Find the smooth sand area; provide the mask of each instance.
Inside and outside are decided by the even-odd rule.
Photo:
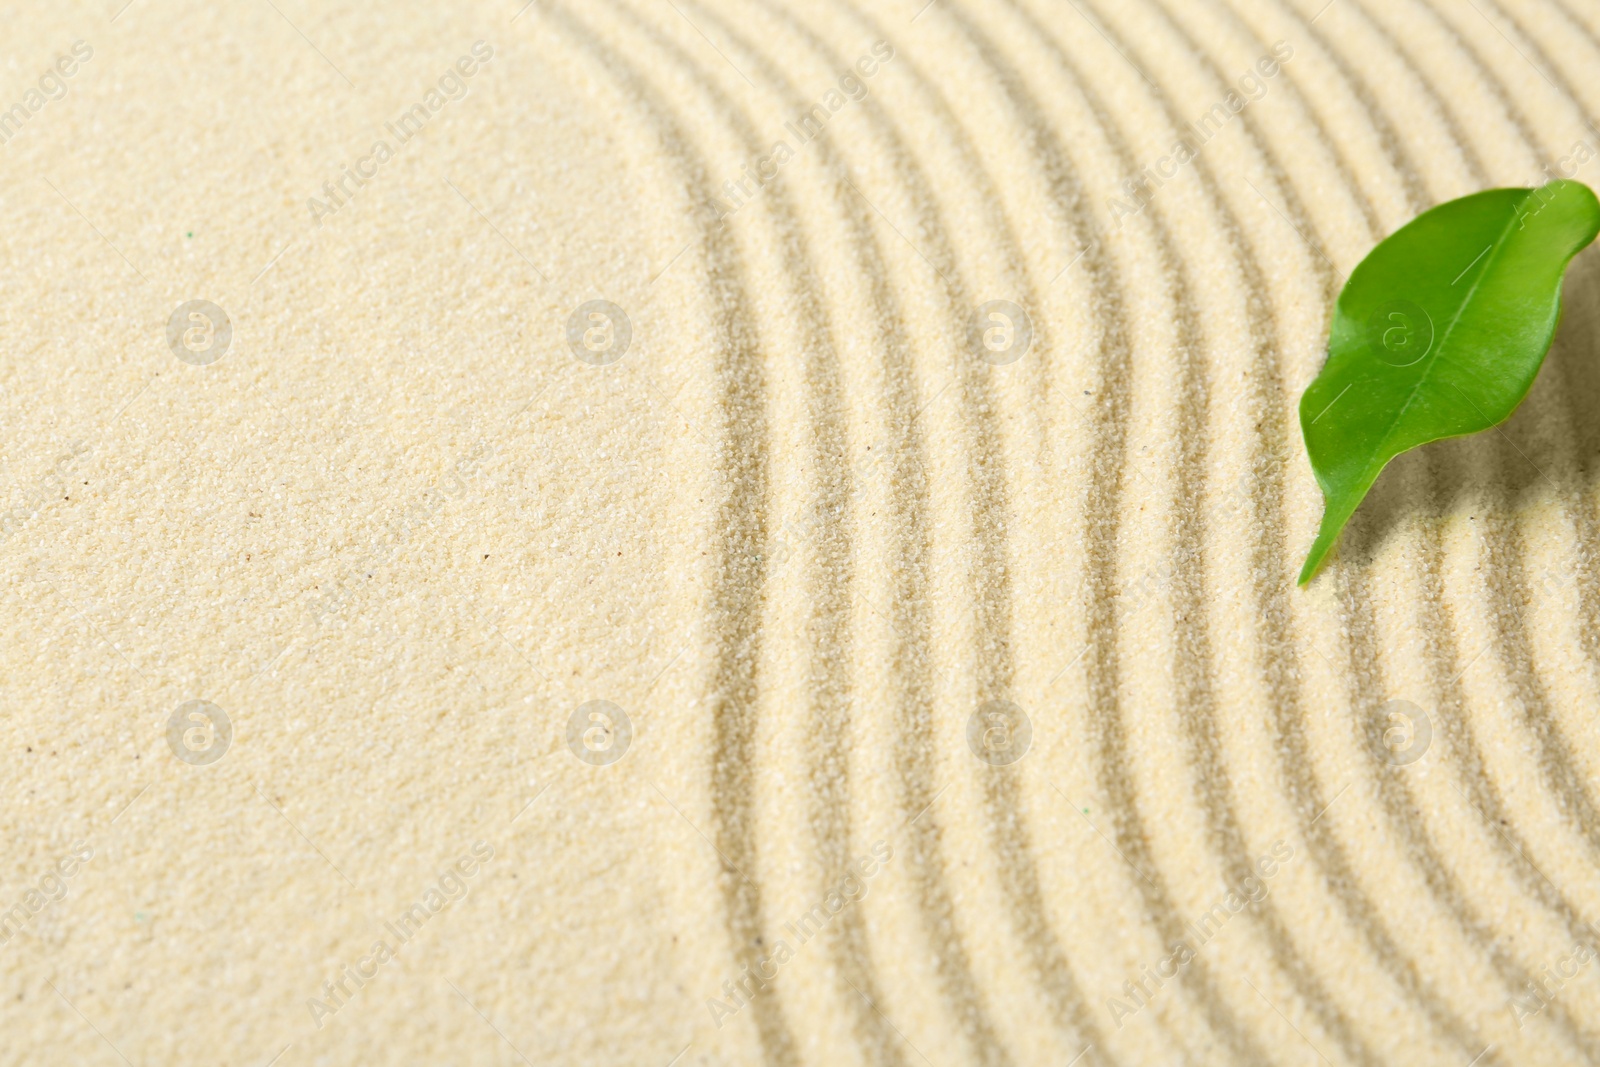
[[[1561,173],[1600,186],[1600,6],[1588,0],[562,0],[403,5],[100,0],[12,5],[0,53],[0,1065],[890,1065],[1562,1065],[1600,1062],[1600,564],[1600,252],[1574,261],[1558,340],[1526,405],[1501,430],[1424,449],[1393,464],[1312,586],[1292,585],[1322,510],[1295,416],[1344,278],[1379,239],[1442,200]]]

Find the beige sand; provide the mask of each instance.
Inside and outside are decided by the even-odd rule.
[[[1562,332],[1532,397],[1502,432],[1428,449],[1394,464],[1313,587],[1291,585],[1322,508],[1294,419],[1342,279],[1376,241],[1434,202],[1559,171],[1600,182],[1600,12],[1590,0],[994,0],[809,0],[602,0],[404,6],[101,0],[7,11],[0,113],[4,501],[0,667],[0,1064],[896,1064],[1569,1064],[1600,1061],[1600,972],[1587,923],[1600,919],[1600,645],[1596,561],[1600,271],[1593,251],[1574,263]]]

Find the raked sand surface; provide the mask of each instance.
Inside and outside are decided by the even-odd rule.
[[[0,661],[0,1065],[1057,1065],[1562,1065],[1600,1060],[1600,560],[1600,254],[1574,261],[1557,342],[1527,403],[1502,430],[1421,450],[1392,465],[1314,584],[1292,585],[1322,509],[1296,416],[1343,279],[1379,239],[1439,201],[1561,173],[1600,185],[1600,4],[1585,0],[515,0],[441,4],[25,2],[5,11],[0,61]]]

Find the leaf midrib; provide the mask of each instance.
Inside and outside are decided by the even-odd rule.
[[[1369,460],[1368,469],[1382,456],[1409,408],[1420,394],[1429,376],[1441,357],[1452,333],[1506,242],[1513,222],[1519,218],[1517,211],[1535,191],[1531,189],[1511,205],[1510,216],[1492,246],[1470,288],[1463,297],[1453,317],[1435,349],[1428,357],[1428,362],[1406,401],[1391,421],[1383,436],[1373,450],[1373,457]],[[1380,461],[1386,464],[1387,458]]]

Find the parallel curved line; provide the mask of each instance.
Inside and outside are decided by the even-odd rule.
[[[1336,875],[1335,883],[1351,917],[1360,922],[1379,953],[1379,959],[1401,985],[1410,985],[1411,995],[1418,1000],[1438,1027],[1451,1036],[1462,1051],[1476,1051],[1468,1030],[1430,992],[1407,980],[1415,967],[1399,953],[1376,916],[1373,907],[1351,882],[1337,875],[1347,875],[1351,869],[1342,852],[1324,832],[1317,832],[1307,825],[1301,828],[1323,867]],[[1243,129],[1275,172],[1275,186],[1284,196],[1294,217],[1294,225],[1313,242],[1322,245],[1314,223],[1307,217],[1294,196],[1293,183],[1274,157],[1274,151],[1247,114],[1243,114]],[[1299,806],[1304,814],[1320,813],[1325,805],[1315,800],[1314,781],[1309,761],[1301,752],[1294,752],[1297,758],[1285,768],[1291,785],[1310,801]],[[1280,729],[1285,737],[1298,737],[1298,724],[1285,712],[1297,703],[1283,698],[1278,704]],[[1376,662],[1376,648],[1357,653],[1358,641],[1367,627],[1347,627],[1357,645],[1352,645],[1352,659],[1356,662]],[[1322,280],[1325,293],[1336,293],[1336,285],[1330,268],[1319,258],[1312,261],[1312,266]],[[1184,34],[1187,45],[1210,67],[1211,77],[1224,83],[1221,72],[1203,59],[1204,53]],[[1274,649],[1278,646],[1277,633],[1263,631],[1257,636],[1263,648]],[[1352,605],[1356,614],[1362,614],[1366,602],[1357,587]],[[1266,301],[1266,286],[1258,268],[1254,273],[1262,301]],[[1267,594],[1286,588],[1281,580],[1267,584]],[[1349,187],[1354,197],[1363,198],[1353,178]],[[1374,217],[1369,210],[1366,216],[1372,225]],[[1374,240],[1382,235],[1373,233]]]
[[[1200,639],[1201,647],[1179,661],[1192,679],[1184,698],[1186,733],[1200,785],[1201,798],[1214,838],[1222,844],[1224,869],[1234,884],[1249,871],[1249,860],[1231,801],[1221,785],[1227,774],[1215,730],[1204,709],[1212,703],[1206,675],[1211,654]],[[1310,1009],[1318,1014],[1327,1029],[1356,1062],[1374,1062],[1374,1057],[1342,1014],[1319,990],[1319,982],[1298,957],[1269,897],[1257,913],[1276,963],[1284,971]],[[1275,347],[1276,326],[1249,241],[1220,192],[1207,160],[1201,155],[1190,164],[1222,222],[1222,227],[1252,298],[1249,302],[1252,334],[1257,352],[1263,354]],[[1199,570],[1185,562],[1199,551],[1198,536],[1190,530],[1177,569],[1189,591],[1186,607],[1177,609],[1182,616],[1195,617],[1201,612],[1205,596]],[[1142,58],[1142,45],[1119,32],[1102,14],[1096,20],[1115,46],[1148,70],[1152,64]],[[1160,95],[1158,102],[1173,130],[1183,125],[1166,95]],[[1166,12],[1166,21],[1199,57],[1204,57]],[[1275,185],[1287,183],[1280,168],[1271,163]],[[1192,493],[1198,493],[1197,472],[1190,474]],[[1260,144],[1244,112],[1245,130]],[[1206,73],[1219,83],[1223,81],[1213,67]],[[1204,630],[1203,625],[1188,628],[1192,634]],[[1158,204],[1153,200],[1147,211],[1155,212]]]
[[[1005,562],[1004,523],[988,523],[974,522],[973,538],[980,546],[976,570],[971,579],[979,645],[980,700],[1008,696],[1012,669],[1009,659],[1010,577]],[[965,324],[960,311],[976,303],[968,297],[957,251],[949,241],[940,218],[943,210],[919,162],[877,101],[869,96],[863,103],[902,185],[908,190],[922,231],[932,244],[921,249],[936,261],[952,315],[953,334],[959,336]],[[976,499],[973,509],[978,515],[1005,511],[1004,489],[996,480],[1003,466],[982,378],[969,353],[962,349],[952,353],[958,387],[955,398],[968,410],[969,449],[979,460],[969,465],[979,472],[971,487]],[[969,981],[964,949],[959,952],[954,991],[972,1034],[974,1051],[981,1062],[1003,1064],[1011,1061],[986,1013],[976,1010],[976,997],[960,989],[960,983]],[[835,69],[844,69],[843,60],[796,20],[785,18],[809,46],[828,56]],[[929,844],[937,841],[937,821],[920,833]],[[906,606],[925,613],[927,601],[920,598]],[[936,899],[945,892],[931,885],[923,891]],[[1003,837],[1016,832],[1009,827],[997,827]],[[936,903],[933,915],[943,910]],[[958,125],[952,132],[961,137]]]
[[[1091,1063],[1112,1063],[1099,1028],[1056,939],[1043,918],[1038,901],[1037,877],[1030,859],[1026,826],[1022,827],[1009,770],[988,767],[991,810],[990,830],[1001,856],[1001,871],[1021,940],[1033,950],[1042,985],[1051,998],[1058,1022],[1087,1039]],[[948,106],[943,93],[927,79],[913,59],[902,55],[898,61],[924,91],[925,100],[946,121],[954,142],[992,206],[990,214],[1001,237],[1008,269],[1022,279],[1023,306],[1039,307],[1038,293],[1026,269],[1013,225],[1000,208],[997,189],[967,131]],[[851,0],[835,0],[879,39],[889,38],[884,26]],[[905,143],[875,101],[870,101],[867,110],[875,124],[887,128],[899,152]],[[1005,650],[1011,646],[1007,634],[980,625],[980,632]],[[791,18],[784,18],[817,49],[824,50],[820,41]],[[963,992],[956,1003],[964,1013],[975,1010],[967,1003],[973,994]],[[844,69],[843,56],[827,52],[835,69]],[[1000,686],[983,697],[1005,697],[1009,686]],[[998,565],[1009,587],[1009,572],[1002,557]],[[1008,662],[999,665],[999,673],[1008,678],[1012,668]],[[970,353],[958,352],[957,359],[971,363]],[[1020,871],[1022,886],[1008,876]],[[766,0],[756,0],[777,12],[777,8]],[[1048,339],[1039,339],[1035,345],[1045,347]],[[996,564],[992,555],[988,562],[992,572]],[[992,1031],[991,1023],[981,1022],[982,1028]]]
[[[1421,864],[1426,878],[1435,896],[1445,903],[1465,932],[1488,953],[1505,977],[1509,989],[1515,991],[1527,977],[1498,947],[1475,920],[1473,913],[1425,837],[1425,831],[1411,817],[1411,806],[1396,801],[1393,791],[1399,780],[1393,776],[1379,776],[1380,788],[1387,798],[1386,809],[1402,828],[1412,845],[1413,860]],[[1369,610],[1359,586],[1354,586],[1354,607],[1358,616]],[[1353,657],[1353,663],[1372,664],[1377,658],[1369,651]],[[1435,618],[1434,628],[1441,632],[1451,632],[1444,618]],[[1369,625],[1353,628],[1356,634],[1370,631]],[[1437,592],[1428,602],[1437,602]],[[1563,1017],[1558,1005],[1557,1018]]]
[[[1066,154],[1029,91],[1001,60],[999,51],[957,4],[941,6],[937,14],[954,20],[998,78],[1011,103],[1032,132],[1045,163],[1048,179],[1064,204],[1081,213],[1082,187]],[[1125,412],[1121,403],[1105,405],[1106,415],[1095,428],[1096,443],[1092,465],[1097,475],[1093,494],[1107,500],[1117,495],[1125,427]],[[1102,346],[1101,395],[1107,395],[1105,384],[1116,381],[1132,352],[1122,337],[1126,330],[1120,300],[1111,306],[1115,331],[1106,328]],[[1109,615],[1100,616],[1097,610],[1090,623],[1091,645],[1088,670],[1111,668],[1114,652],[1101,643],[1113,633]],[[1164,892],[1153,886],[1148,889],[1138,880],[1130,880],[1146,897],[1165,935],[1172,938],[1181,932],[1181,923]],[[1103,261],[1102,236],[1090,215],[1079,228],[1089,270],[1099,278],[1116,277]],[[1107,550],[1115,531],[1106,526],[1101,547],[1089,546],[1090,557],[1099,561],[1102,571],[1090,582],[1093,587],[1108,588],[1114,585],[1115,557]],[[1250,1049],[1240,1027],[1225,1018],[1219,1028],[1228,1035],[1235,1050],[1247,1056],[1260,1056],[1259,1050]],[[1142,862],[1142,837],[1124,835],[1118,844],[1137,867],[1144,871],[1150,864]],[[1105,788],[1120,824],[1137,816],[1137,812],[1115,788]],[[1026,899],[1036,898],[1038,890],[1025,888],[1037,879],[1030,864],[1022,873],[1022,884],[1010,889],[1014,900],[1022,888]],[[996,782],[1005,792],[991,791],[991,804],[1016,803],[1015,792],[1003,778]],[[1028,922],[1042,938],[1048,930],[1040,903],[1031,908],[1037,915]],[[1218,1002],[1203,991],[1200,1000],[1215,1024],[1220,1017]],[[1040,965],[1044,974],[1065,967],[1048,960],[1061,950],[1046,942],[1047,960]],[[1103,133],[1114,142],[1119,140],[1114,127],[1102,122]],[[1077,88],[1089,97],[1088,83],[1074,72]],[[1115,513],[1113,508],[1090,502],[1090,510]],[[1103,757],[1099,762],[1103,770],[1120,761]],[[1115,702],[1116,683],[1112,680],[1105,690]],[[1108,610],[1109,602],[1103,598],[1092,609]]]
[[[1168,276],[1174,305],[1178,310],[1180,325],[1178,344],[1182,350],[1193,350],[1204,346],[1181,260],[1175,250],[1159,204],[1153,203],[1148,209],[1162,260],[1163,273]],[[1052,44],[1052,50],[1058,61],[1072,73],[1077,91],[1088,99],[1099,117],[1106,134],[1116,148],[1122,168],[1131,173],[1135,168],[1132,154],[1092,88],[1068,57]],[[1204,678],[1209,654],[1202,650],[1187,658],[1197,678],[1186,699],[1202,705],[1211,701],[1200,696],[1210,685]],[[1234,833],[1223,862],[1233,879],[1240,877],[1247,862],[1241,859],[1243,852]],[[1183,586],[1188,586],[1188,611],[1193,612],[1200,599],[1192,568],[1186,565],[1179,568]],[[1179,936],[1181,925],[1169,902],[1161,901],[1158,906],[1166,916],[1163,933],[1169,938]],[[1013,13],[1027,22],[1029,29],[1043,40],[1050,40],[1046,30],[1023,9],[1013,7]],[[1273,946],[1280,966],[1287,961],[1292,971],[1299,968],[1283,951],[1284,943],[1280,941]],[[1051,157],[1059,153],[1053,134],[1047,130],[1040,137]],[[1219,1007],[1213,1002],[1207,1010],[1217,1025]],[[1192,394],[1202,388],[1198,379],[1182,391]],[[968,35],[977,33],[970,20],[963,20]],[[1138,819],[1137,811],[1130,806],[1127,813],[1130,818]],[[992,63],[995,53],[992,44],[986,51]],[[1224,1022],[1222,1026],[1226,1033],[1235,1024]],[[1037,115],[1037,105],[1029,101],[1030,110]],[[1184,465],[1186,470],[1193,471],[1193,462]],[[1191,546],[1195,541],[1192,535],[1185,539]],[[1191,974],[1204,974],[1198,966]],[[1229,816],[1223,816],[1223,823],[1231,821]],[[1014,94],[1027,90],[1011,89]],[[1198,365],[1191,360],[1190,368]]]
[[[1097,1048],[1102,1032],[1087,1008],[1064,952],[1046,917],[1037,868],[1019,839],[1000,836],[1001,872],[1019,933],[1034,952],[1036,968],[1062,1017],[1069,1017]],[[998,47],[966,12],[964,3],[943,4],[937,15],[950,19],[993,72],[1015,112],[1030,132],[1045,165],[1047,181],[1074,211],[1082,211],[1081,185],[1068,156],[1031,90],[1007,66]],[[1009,768],[993,768],[990,774],[988,797],[990,821],[998,836],[1021,808],[1019,784]],[[1058,49],[1051,49],[1075,81],[1074,87],[1089,101],[1099,117],[1102,134],[1118,149],[1125,162],[1132,158],[1087,81]],[[1157,889],[1151,903],[1165,937],[1175,937],[1182,926],[1169,902]],[[1192,312],[1180,282],[1175,301],[1193,332]],[[1012,7],[1013,14],[1032,20],[1025,12]],[[1164,253],[1170,256],[1170,247],[1163,245]]]
[[[826,951],[754,998],[740,1019],[773,1067],[809,1065],[838,1042],[862,1063],[1032,1064],[1043,1041],[1095,1067],[1129,1064],[1157,1045],[1184,1062],[1287,1063],[1286,1027],[1337,1063],[1381,1067],[1399,1049],[1425,1049],[1440,1063],[1600,1062],[1600,1032],[1579,992],[1549,1000],[1524,1045],[1485,1047],[1486,1005],[1524,993],[1556,939],[1584,940],[1590,892],[1545,881],[1538,855],[1575,843],[1564,869],[1600,869],[1600,801],[1553,656],[1575,656],[1600,677],[1600,587],[1581,579],[1555,647],[1534,634],[1529,562],[1539,545],[1512,492],[1524,460],[1499,437],[1422,453],[1378,486],[1313,595],[1292,586],[1302,500],[1291,387],[1308,357],[1308,299],[1330,310],[1343,278],[1321,255],[1326,234],[1367,245],[1464,184],[1481,188],[1547,150],[1510,66],[1514,47],[1546,77],[1563,110],[1596,131],[1570,57],[1600,54],[1600,14],[1567,0],[1476,0],[1472,8],[1323,0],[938,0],[902,30],[897,11],[848,0],[810,9],[781,0],[610,0],[540,9],[617,84],[688,189],[697,267],[704,272],[718,428],[707,614],[714,655],[705,679],[715,746],[707,771],[730,970],[755,963],[780,932],[771,901],[814,896],[843,876],[862,841],[860,759],[849,746],[871,719],[857,669],[879,654],[888,678],[892,810],[872,817],[896,825],[910,900],[893,912],[915,943],[897,944],[864,906],[844,911],[817,942]],[[1061,505],[1080,516],[1086,650],[1070,669],[1073,718],[1089,727],[1088,767],[1126,867],[1107,867],[1140,918],[1109,934],[1067,927],[1070,895],[1049,856],[1048,755],[1011,768],[976,765],[944,726],[966,718],[945,692],[1016,700],[1028,670],[1028,522],[1014,442],[1038,418],[1043,445],[1076,450],[1083,495]],[[1287,816],[1315,880],[1301,896],[1267,895],[1241,918],[1232,948],[1190,961],[1132,1037],[1100,1009],[1106,967],[1084,945],[1167,946],[1190,937],[1182,910],[1198,878],[1238,886],[1252,871],[1253,844]],[[810,163],[766,183],[755,206],[769,250],[714,218],[710,146],[735,144],[753,160],[766,151],[752,98],[797,114],[817,99],[804,71],[849,69],[855,30],[895,42],[905,115],[874,91],[855,103],[859,137],[828,132],[806,145]],[[1108,229],[1091,175],[1138,172],[1143,139],[1176,136],[1188,117],[1179,89],[1228,90],[1225,55],[1264,51],[1286,23],[1316,64],[1285,65],[1270,112],[1249,108],[1187,168],[1189,199],[1143,203],[1130,234]],[[1568,481],[1547,494],[1561,552],[1584,562],[1600,534],[1572,390],[1545,398],[1558,425],[1540,445]],[[997,279],[1038,318],[1033,361],[998,376],[963,345],[980,278]],[[1369,717],[1399,679],[1420,686],[1436,714],[1432,780],[1370,758]],[[800,561],[798,614],[768,569],[777,478],[793,471],[823,523]],[[1087,290],[1089,406],[1052,424],[1079,383],[1066,381],[1062,324],[1045,319],[1058,254]],[[757,733],[805,724],[804,787],[763,822],[758,785],[773,769]],[[884,516],[868,523],[851,468],[853,418],[889,433]],[[1249,193],[1233,187],[1242,170],[1311,246],[1280,279]],[[1247,539],[1235,547],[1206,523],[1227,490],[1212,479],[1235,462],[1253,471]],[[1119,579],[1170,550],[1170,577],[1138,630],[1117,596]],[[1027,172],[1010,176],[986,159],[984,120],[996,110],[1026,140]],[[979,808],[968,821],[934,809],[947,765],[971,775]],[[1483,500],[1479,540],[1444,541],[1451,488]],[[1321,818],[1349,785],[1329,776],[1328,757],[1357,759],[1363,817]],[[767,838],[799,817],[815,861],[781,871]],[[1152,493],[1131,483],[1141,441],[1171,455],[1170,481]],[[758,663],[793,654],[803,666],[796,699],[780,701]],[[1397,1035],[1358,977],[1421,1013],[1415,1031]],[[864,590],[886,590],[892,619],[882,635],[851,621]],[[1340,642],[1320,687],[1301,673],[1301,655],[1319,632]],[[800,350],[797,396],[773,395],[776,341]],[[836,301],[823,246],[843,247],[860,294]],[[1066,225],[1044,240],[1014,206],[1044,196]],[[891,239],[861,188],[894,190],[903,234]],[[1181,842],[1154,814],[1180,798],[1204,839]],[[922,1049],[914,1013],[932,1004],[954,1048]],[[1444,89],[1467,71],[1482,89],[1492,127]],[[798,1007],[821,1003],[847,1013],[820,1043]],[[1415,657],[1385,646],[1399,616],[1425,629]],[[950,57],[984,83],[964,95],[932,63]],[[1240,959],[1278,996],[1264,1005],[1229,972]],[[853,345],[842,324],[866,304],[877,311],[872,335]],[[1384,525],[1406,489],[1422,497],[1404,529]],[[1022,985],[1044,1018],[1013,1033]],[[1243,389],[1250,419],[1223,412],[1222,388]],[[863,376],[883,384],[863,413],[851,405]],[[1481,52],[1482,19],[1505,37],[1508,51]],[[776,463],[768,453],[789,430],[802,452]],[[793,321],[763,322],[756,286]],[[801,632],[763,634],[779,605]],[[1131,316],[1153,308],[1158,349]],[[1504,735],[1528,739],[1525,752],[1486,747]],[[1393,886],[1417,887],[1418,902],[1385,899]],[[1424,152],[1439,143],[1452,153],[1440,172]],[[1058,729],[1041,705],[1033,724],[1040,737]],[[1425,933],[1405,926],[1414,902],[1426,913]],[[893,561],[888,575],[864,566],[869,551]],[[1327,945],[1318,933],[1351,931],[1352,945]],[[1577,42],[1562,53],[1549,36],[1569,28]],[[1135,654],[1162,657],[1151,683]],[[1473,634],[1489,633],[1494,648],[1479,661]],[[682,19],[724,56],[699,51]],[[1141,781],[1180,783],[1146,796]],[[1064,122],[1051,93],[1071,94]]]
[[[853,700],[848,669],[850,576],[831,582],[818,557],[847,562],[852,558],[847,521],[818,532],[816,552],[805,554],[806,581],[811,607],[807,633],[810,658],[807,718],[814,724],[818,750],[811,777],[824,793],[816,818],[823,824],[822,841],[831,848],[825,867],[825,884],[836,884],[843,876],[849,857],[848,827],[839,822],[848,815],[849,765],[842,746]],[[850,497],[850,471],[841,406],[838,362],[828,310],[814,284],[815,264],[786,191],[781,186],[771,189],[762,208],[778,219],[785,241],[785,265],[800,305],[808,362],[807,377],[813,439],[810,465],[818,474],[812,486],[816,509],[825,514],[844,514]],[[698,89],[714,102],[728,126],[735,130],[750,159],[766,151],[749,116],[675,43],[630,9],[635,28],[695,82]],[[878,999],[878,986],[857,913],[850,909],[828,928],[839,958],[849,963],[850,977],[871,998]],[[769,1062],[793,1062],[792,1037],[771,1038],[790,1031],[780,990],[775,989],[755,999],[756,1010],[768,1018],[761,1028]],[[902,1063],[898,1045],[880,1016],[858,1001],[847,1000],[856,1010],[856,1025],[880,1062]],[[734,36],[747,55],[755,56],[759,70],[771,79],[778,71],[745,39]],[[775,940],[771,922],[759,918],[765,944]],[[754,819],[749,792],[739,798],[746,819]],[[718,16],[696,5],[697,13],[716,23]]]
[[[823,640],[814,639],[813,674],[819,680],[809,716],[818,728],[811,777],[823,792],[815,818],[821,825],[819,836],[827,851],[824,880],[831,885],[843,876],[850,854],[848,757],[842,746],[851,701],[844,628],[848,626],[849,588],[832,588],[822,581],[826,571],[809,563],[816,557],[808,552],[809,580],[814,604],[813,621]],[[867,1051],[875,1062],[903,1063],[901,1046],[884,1019],[871,1005],[882,998],[859,914],[852,910],[842,913],[839,924],[828,928],[831,951],[847,980],[873,1003],[846,997]],[[828,367],[819,377],[816,403],[825,407],[833,445],[827,454],[813,455],[813,464],[845,481],[817,491],[816,509],[825,514],[842,514],[850,497],[848,458],[843,442],[837,362],[830,340],[825,343]],[[763,78],[778,87],[790,106],[803,102],[792,83],[755,42],[709,7],[686,0],[684,7],[739,47]],[[778,216],[793,245],[788,251],[796,278],[812,278],[811,254],[799,234],[800,224],[781,182],[772,184],[763,197],[763,208]],[[815,319],[809,330],[819,342],[831,335],[827,312],[810,283],[806,286],[807,315]],[[733,104],[695,73],[693,62],[673,45],[657,40],[658,45],[672,52],[677,65],[689,71],[729,114],[738,113]],[[737,124],[751,159],[767,150],[742,114]],[[832,559],[848,560],[851,554],[843,525],[830,533],[843,541],[832,546]],[[870,245],[861,248],[865,274],[881,272],[881,259]],[[830,169],[842,173],[826,140],[818,147]],[[856,225],[864,229],[867,224],[858,207],[841,199],[841,209],[857,212]]]
[[[1553,702],[1541,684],[1526,636],[1527,612],[1520,606],[1528,601],[1528,582],[1520,541],[1513,522],[1507,567],[1507,591],[1501,598],[1514,615],[1514,626],[1500,628],[1500,637],[1511,649],[1505,669],[1521,691],[1529,729],[1539,739],[1548,789],[1562,800],[1564,812],[1596,858],[1600,858],[1600,807],[1588,789],[1584,774],[1575,766],[1571,742],[1550,710]],[[1585,125],[1592,127],[1595,121],[1580,103],[1576,88],[1534,35],[1511,13],[1494,0],[1485,0],[1486,6],[1509,21],[1532,54],[1532,61],[1563,95]],[[1560,392],[1561,433],[1556,437],[1562,447],[1560,457],[1573,469],[1580,458],[1571,429],[1583,419],[1569,392]],[[1581,607],[1590,619],[1600,618],[1600,588],[1580,581],[1578,589]],[[1580,525],[1593,519],[1592,511],[1563,491],[1562,508]],[[1529,462],[1505,444],[1501,448],[1502,470]],[[1600,670],[1600,648],[1590,643],[1585,649],[1591,664]],[[1591,35],[1588,41],[1600,50],[1600,44]]]
[[[714,508],[720,519],[708,612],[716,638],[709,683],[715,743],[711,779],[715,845],[732,869],[723,872],[721,889],[728,915],[733,960],[754,966],[760,956],[756,949],[763,925],[760,886],[741,873],[753,867],[757,844],[749,824],[749,795],[758,686],[755,671],[761,637],[759,621],[764,598],[769,436],[764,403],[765,377],[760,358],[759,328],[748,304],[740,252],[726,229],[715,224],[709,203],[692,205],[714,307],[718,313],[714,362],[719,388],[718,480],[725,495]],[[681,121],[665,110],[640,70],[561,6],[542,7],[541,14],[562,25],[577,44],[594,54],[605,71],[622,84],[651,123],[692,188],[712,188],[706,165],[683,131]],[[793,1037],[769,998],[756,997],[752,1007],[770,1063],[797,1063]],[[740,437],[753,438],[756,448],[741,448]]]
[[[1305,830],[1349,916],[1362,928],[1390,975],[1422,1007],[1435,1027],[1470,1054],[1478,1046],[1469,1028],[1439,997],[1437,990],[1421,975],[1415,961],[1405,958],[1369,897],[1355,887],[1355,870],[1326,825]],[[1382,141],[1417,213],[1431,205],[1421,179],[1387,117],[1383,116],[1371,91],[1325,38],[1318,33],[1315,38],[1329,53],[1341,75],[1352,82],[1352,88],[1377,129],[1385,131]],[[1301,731],[1288,719],[1280,719],[1284,736],[1297,742],[1293,752],[1294,766],[1289,775],[1291,783],[1303,783],[1310,776],[1310,762],[1300,741]],[[1282,603],[1284,584],[1267,585],[1266,594]],[[1315,26],[1298,13],[1302,26],[1316,35]],[[1271,614],[1277,618],[1287,618],[1287,608],[1279,608]],[[1291,678],[1293,672],[1280,666],[1280,677]],[[1275,567],[1271,573],[1285,575],[1290,572]],[[1370,660],[1370,651],[1356,658]],[[1468,156],[1473,166],[1477,157]],[[1375,232],[1375,240],[1383,235]]]
[[[1425,616],[1434,632],[1449,634],[1450,657],[1435,664],[1434,675],[1438,680],[1443,736],[1463,784],[1469,789],[1473,811],[1486,821],[1486,838],[1519,876],[1525,889],[1557,914],[1574,938],[1582,936],[1581,921],[1569,901],[1550,886],[1526,858],[1526,845],[1508,817],[1494,787],[1484,772],[1482,756],[1474,739],[1467,710],[1469,705],[1460,681],[1472,652],[1461,650],[1454,624],[1442,609],[1444,596],[1437,563],[1424,571],[1433,587],[1424,603],[1431,611]],[[1412,861],[1420,867],[1433,895],[1447,907],[1464,933],[1485,952],[1511,993],[1521,993],[1534,975],[1505,949],[1433,842],[1431,834],[1418,817],[1416,802],[1400,776],[1392,774],[1377,778],[1388,815],[1410,844]],[[1535,135],[1504,87],[1498,82],[1482,59],[1446,21],[1434,15],[1432,19],[1479,71],[1531,153],[1536,155]],[[1600,1043],[1558,1000],[1547,1009],[1560,1028],[1591,1058],[1600,1057]],[[1441,558],[1436,530],[1426,532],[1430,557]],[[1493,447],[1502,455],[1510,448],[1498,440]],[[1360,0],[1352,1],[1370,17]],[[1384,28],[1398,49],[1398,40]]]
[[[1497,789],[1485,772],[1482,754],[1465,715],[1466,697],[1453,682],[1445,699],[1464,714],[1447,720],[1446,736],[1458,761],[1462,762],[1461,779],[1472,792],[1472,808],[1485,820],[1491,842],[1520,877],[1526,892],[1555,913],[1573,938],[1580,939],[1586,934],[1575,907],[1527,859],[1528,845],[1505,812]],[[1549,704],[1541,692],[1523,686],[1523,706],[1529,709],[1526,720],[1541,746],[1540,777],[1547,783],[1556,783],[1563,811],[1585,841],[1592,841],[1594,826],[1587,813],[1593,810],[1585,789],[1570,787],[1577,777],[1570,769],[1570,752],[1544,708]],[[1529,650],[1520,638],[1526,584],[1514,530],[1505,531],[1503,522],[1495,523],[1500,535],[1489,540],[1491,558],[1499,558],[1501,565],[1491,568],[1486,580],[1497,584],[1502,595],[1493,604],[1493,616],[1513,615],[1519,623],[1512,631],[1501,630],[1499,645],[1512,656],[1505,670],[1514,687],[1519,679],[1536,679]],[[1431,16],[1481,74],[1531,154],[1538,156],[1538,138],[1522,111],[1482,58],[1445,19]],[[1500,950],[1497,937],[1459,901],[1462,924],[1484,945],[1510,984],[1520,992],[1533,976]],[[1561,1028],[1593,1058],[1596,1054],[1595,1038],[1558,1002],[1551,1010]],[[1396,780],[1389,806],[1392,814],[1408,823],[1408,834],[1427,834],[1412,818],[1416,805]],[[1509,442],[1494,442],[1502,472],[1515,463]],[[1443,861],[1433,859],[1436,877],[1452,879],[1450,892],[1457,893],[1452,877],[1443,874]],[[1429,855],[1433,846],[1423,845]]]

